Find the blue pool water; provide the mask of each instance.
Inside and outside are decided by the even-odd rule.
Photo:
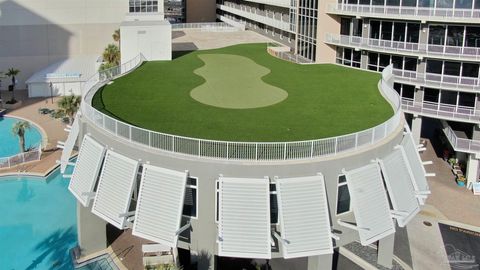
[[[46,180],[33,177],[0,177],[0,269],[11,270],[23,270],[34,269],[38,270],[57,269],[73,269],[69,249],[77,245],[76,201],[68,190],[68,180],[63,179],[57,168]],[[71,168],[68,173],[71,174]]]
[[[9,117],[0,117],[0,158],[12,156],[18,154],[20,151],[19,141],[18,137],[12,133],[12,128],[16,122],[21,121],[20,119]],[[31,124],[31,129],[27,130],[25,137],[25,146],[26,148],[38,146],[42,141],[42,137],[40,132],[35,125]]]

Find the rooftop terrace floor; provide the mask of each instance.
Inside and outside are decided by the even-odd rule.
[[[147,62],[131,73],[117,79],[97,92],[92,101],[94,107],[116,118],[139,127],[170,134],[199,138],[232,141],[294,141],[326,138],[355,132],[375,126],[385,121],[394,114],[392,108],[381,95],[377,86],[381,75],[330,64],[308,65],[298,65],[275,58],[267,53],[266,44],[242,44],[218,49],[187,52],[177,52],[173,61],[161,61]]]

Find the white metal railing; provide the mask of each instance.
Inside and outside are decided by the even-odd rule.
[[[459,138],[455,133],[450,126],[447,125],[447,126],[443,128],[443,130],[447,138],[454,149],[455,151],[471,153],[480,153],[480,141],[464,138]]]
[[[292,2],[291,0],[245,0],[245,1],[257,3],[261,4],[265,4],[274,6],[285,7],[290,7]]]
[[[31,150],[27,152],[17,154],[13,156],[0,158],[0,169],[9,168],[19,165],[26,162],[36,161],[40,160],[42,151],[40,147],[36,147]]]
[[[293,63],[300,64],[311,64],[314,62],[313,61],[297,54],[294,54],[290,52],[290,48],[283,45],[275,46],[277,45],[273,44],[274,46],[275,47],[267,46],[267,52],[271,55],[280,59],[288,61]],[[281,47],[288,48],[288,50],[275,50],[276,47]]]
[[[470,90],[474,91],[480,89],[480,81],[478,78],[468,77],[454,76],[441,74],[429,73],[422,73],[414,71],[403,70],[397,69],[393,69],[393,74],[397,76],[397,80],[406,82],[423,84],[427,85],[428,84],[434,87],[442,87],[455,89]]]
[[[421,102],[414,101],[413,99],[402,97],[402,108],[405,112],[419,114],[432,117],[444,119],[448,118],[449,119],[466,121],[475,122],[475,123],[480,122],[480,111],[475,110],[475,108],[471,107],[439,103],[425,101]]]
[[[290,33],[290,21],[285,21],[281,18],[275,18],[275,13],[272,13],[270,18],[268,15],[270,13],[255,8],[242,5],[238,5],[231,3],[226,2],[222,5],[217,5],[217,8],[227,12],[264,24]]]
[[[239,29],[228,24],[224,22],[209,22],[207,23],[186,23],[172,24],[172,30],[197,29],[211,31],[238,31]]]
[[[324,156],[331,156],[340,153],[353,150],[359,147],[371,145],[389,136],[401,123],[402,115],[400,107],[400,98],[397,93],[392,87],[391,83],[386,81],[391,77],[392,67],[390,66],[382,72],[382,79],[379,85],[382,95],[391,103],[395,113],[390,119],[380,125],[355,133],[329,138],[314,140],[283,142],[241,142],[208,140],[175,135],[152,131],[128,124],[106,115],[91,106],[87,99],[82,102],[82,115],[97,127],[119,138],[155,149],[187,155],[216,159],[239,160],[283,160],[306,159]],[[109,81],[105,78],[90,89],[86,89],[87,96],[91,96],[102,86]],[[135,59],[144,59],[140,56]],[[134,59],[133,63],[139,62]],[[122,71],[127,69],[121,68]]]
[[[383,40],[379,39],[358,37],[356,36],[342,35],[327,33],[325,39],[326,43],[354,47],[358,47],[362,49],[366,49],[385,52],[402,53],[410,53],[425,56],[437,56],[448,57],[457,59],[476,60],[480,60],[480,48],[468,47],[446,46],[422,43],[417,43],[397,41]]]
[[[329,3],[327,9],[329,13],[352,13],[373,15],[395,17],[419,17],[419,19],[433,20],[437,19],[447,20],[458,19],[465,20],[469,19],[473,21],[480,19],[480,10],[448,8],[424,7],[387,6],[365,5],[334,3]]]

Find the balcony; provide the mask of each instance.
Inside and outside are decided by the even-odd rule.
[[[466,137],[465,133],[460,131],[455,131],[449,126],[447,125],[442,129],[451,145],[454,150],[460,152],[476,154],[480,154],[480,141],[467,138],[463,138],[461,137]]]
[[[290,6],[291,1],[289,0],[246,0],[244,1],[250,2],[275,6],[289,8]]]
[[[395,81],[400,83],[404,83],[434,88],[439,88],[449,90],[455,90],[465,92],[480,92],[480,81],[478,78],[468,77],[455,76],[439,74],[429,73],[421,73],[413,71],[394,69],[393,73],[395,76]]]
[[[465,23],[480,23],[480,10],[444,8],[422,7],[389,6],[376,6],[352,4],[330,3],[327,7],[327,13],[355,16],[386,18],[396,18],[405,20],[426,21],[452,22]]]
[[[476,110],[472,107],[460,106],[431,102],[417,102],[412,99],[403,97],[402,100],[402,108],[405,112],[440,119],[455,121],[474,123],[480,123],[480,111]]]
[[[375,39],[353,36],[332,34],[328,33],[325,38],[325,42],[329,44],[350,47],[379,52],[428,57],[435,57],[445,59],[471,61],[480,61],[480,48],[470,47],[445,46],[421,43],[416,43]]]
[[[292,32],[290,29],[290,23],[287,14],[269,12],[260,10],[252,7],[230,3],[225,2],[225,5],[217,5],[217,9],[218,8],[222,10],[242,17],[256,22],[288,32]]]

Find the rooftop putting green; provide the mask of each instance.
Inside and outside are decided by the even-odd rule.
[[[291,141],[315,139],[342,135],[366,129],[384,122],[393,115],[393,110],[379,92],[377,84],[380,79],[380,74],[343,67],[331,64],[313,65],[300,65],[287,62],[273,57],[266,52],[266,44],[243,44],[219,49],[177,54],[173,61],[158,61],[145,63],[135,71],[115,80],[113,84],[106,86],[97,92],[93,99],[93,106],[107,114],[128,123],[148,129],[166,133],[199,138],[235,141]],[[224,107],[243,108],[245,109],[233,109]]]
[[[289,96],[287,92],[279,88],[266,83],[260,79],[271,71],[264,67],[259,65],[252,60],[246,57],[236,55],[218,54],[199,54],[198,57],[206,64],[193,72],[204,78],[205,82],[191,91],[191,96],[196,100],[205,104],[221,108],[242,109],[248,109],[268,106],[282,101]]]

